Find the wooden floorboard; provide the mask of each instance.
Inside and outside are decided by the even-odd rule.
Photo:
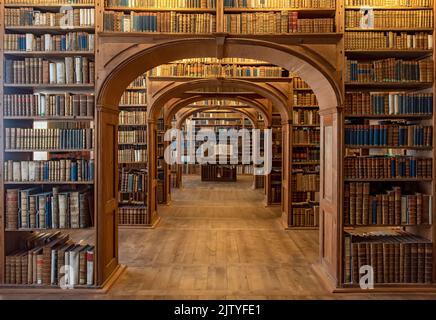
[[[39,299],[195,299],[373,299],[382,298],[397,299],[410,298],[414,299],[431,298],[436,299],[436,295],[358,294],[332,294],[324,288],[311,267],[318,259],[318,232],[313,230],[284,230],[279,222],[279,207],[269,208],[264,206],[263,191],[251,189],[252,178],[248,176],[241,177],[237,183],[208,183],[200,182],[197,176],[189,176],[185,178],[183,190],[172,190],[172,201],[170,206],[161,206],[158,211],[163,220],[155,229],[127,230],[119,230],[119,247],[120,263],[128,267],[107,294],[96,294],[76,295],[72,294],[44,295],[31,295]],[[16,298],[28,298],[30,295],[0,295],[1,299]]]

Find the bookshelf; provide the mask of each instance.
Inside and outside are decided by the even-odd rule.
[[[287,229],[317,229],[319,221],[320,159],[320,123],[318,102],[313,92],[308,89],[308,85],[300,78],[295,75],[292,79],[291,91],[292,101],[292,144],[291,167],[291,189],[288,224]]]
[[[94,19],[95,11],[93,2],[84,0],[70,5],[64,13],[72,19],[60,20],[59,9],[66,4],[60,1],[33,2],[29,1],[1,2],[0,17],[4,29],[0,32],[1,64],[0,71],[3,75],[0,87],[1,105],[2,155],[0,161],[3,172],[1,183],[2,196],[0,202],[3,223],[0,233],[1,287],[56,289],[64,285],[79,289],[96,288],[95,246],[94,183],[95,179],[94,132],[95,121],[94,117],[95,103],[94,98],[95,64],[94,48],[95,36]],[[86,235],[86,241],[76,236],[77,230]],[[65,263],[74,267],[68,271],[61,268]],[[70,277],[65,283],[65,271]]]
[[[119,169],[118,212],[118,225],[122,228],[147,228],[152,225],[147,206],[148,188],[147,151],[147,76],[143,75],[134,80],[126,89],[121,98],[119,106],[120,110],[118,125],[118,155]]]
[[[434,209],[431,205],[434,193],[434,151],[433,147],[434,105],[434,76],[433,2],[425,0],[410,3],[395,1],[388,5],[382,1],[345,0],[345,26],[344,43],[347,70],[345,74],[345,92],[343,164],[343,205],[341,245],[341,274],[339,286],[344,290],[359,290],[359,278],[358,271],[361,265],[368,264],[374,267],[375,287],[379,289],[388,288],[414,288],[431,286],[434,280]],[[360,6],[371,6],[374,14],[374,28],[359,28]]]

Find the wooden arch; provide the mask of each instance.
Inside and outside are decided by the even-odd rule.
[[[117,143],[118,105],[125,88],[136,78],[152,68],[172,61],[187,58],[215,57],[220,58],[245,58],[265,61],[284,68],[300,76],[313,90],[319,103],[321,120],[321,150],[320,231],[320,262],[333,281],[337,281],[339,274],[338,250],[342,247],[340,241],[341,224],[339,220],[342,200],[340,192],[342,186],[340,169],[342,161],[342,99],[343,83],[341,77],[341,66],[336,58],[337,50],[336,44],[309,43],[301,44],[286,44],[254,39],[227,37],[221,34],[168,41],[166,39],[156,40],[126,35],[120,37],[102,36],[99,40],[98,53],[100,57],[96,72],[97,109],[96,122],[96,217],[97,239],[96,244],[97,282],[102,285],[118,267],[117,194],[118,181],[117,168]],[[287,111],[282,109],[284,147],[283,145],[284,168],[289,171],[289,151],[291,146],[289,124],[290,116]],[[164,106],[164,99],[158,96],[154,105],[153,116]],[[150,173],[149,190],[157,189],[157,178]],[[149,150],[156,150],[156,141],[150,139]],[[156,212],[155,203],[148,203],[149,210]],[[288,217],[288,208],[282,208],[284,219]],[[289,178],[284,172],[284,185],[287,187]],[[264,86],[263,91],[269,95],[273,92]],[[289,195],[289,189],[283,189],[283,196]],[[286,99],[279,99],[276,104],[281,105]],[[148,163],[151,168],[155,167],[155,158],[152,163]],[[155,136],[155,125],[152,120],[152,128]],[[223,80],[216,79],[217,86]],[[149,201],[156,201],[151,196]]]
[[[255,109],[260,113],[261,113],[264,119],[264,127],[269,127],[271,124],[271,118],[269,114],[270,113],[268,109],[264,104],[259,101],[241,96],[227,95],[220,95],[219,99],[225,100],[236,101],[241,102]],[[174,117],[181,109],[185,108],[191,104],[200,101],[205,100],[204,96],[200,95],[195,95],[188,98],[182,99],[175,99],[175,101],[167,105],[168,112],[165,116],[164,122],[168,127],[170,123]]]

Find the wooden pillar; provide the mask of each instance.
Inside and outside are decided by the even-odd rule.
[[[118,150],[118,106],[97,105],[96,116],[96,142],[95,147],[97,159],[96,164],[95,198],[96,224],[96,230],[97,234],[96,243],[96,266],[97,270],[96,285],[102,285],[118,267]]]
[[[320,142],[320,179],[321,183],[320,188],[320,262],[323,269],[328,275],[334,286],[338,286],[341,278],[342,262],[341,258],[342,246],[342,219],[343,187],[342,178],[343,142],[342,129],[343,117],[342,108],[338,107],[334,107],[320,110],[321,141]]]
[[[292,200],[290,196],[291,192],[291,174],[292,140],[292,123],[290,119],[286,122],[282,122],[282,201],[281,205],[282,219],[282,223],[286,229],[289,225],[289,215],[290,203]]]
[[[148,150],[147,155],[148,177],[148,185],[147,208],[147,212],[149,219],[151,225],[157,218],[157,136],[156,119],[149,118],[147,121],[147,132]]]

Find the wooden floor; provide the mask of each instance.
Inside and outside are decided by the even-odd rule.
[[[200,182],[197,176],[187,176],[184,182],[184,188],[180,190],[173,190],[172,203],[159,209],[162,220],[155,230],[121,230],[119,235],[120,249],[120,262],[128,266],[126,270],[107,294],[91,294],[78,296],[74,294],[38,295],[40,299],[48,298],[63,299],[75,298],[92,299],[345,299],[365,298],[369,299],[386,298],[394,299],[409,298],[436,298],[435,294],[403,296],[405,295],[343,294],[331,294],[323,286],[310,267],[318,258],[318,231],[284,231],[279,222],[279,208],[265,208],[262,191],[250,189],[251,177],[241,177],[237,183],[210,183]],[[0,295],[0,298],[19,298],[23,296]]]

